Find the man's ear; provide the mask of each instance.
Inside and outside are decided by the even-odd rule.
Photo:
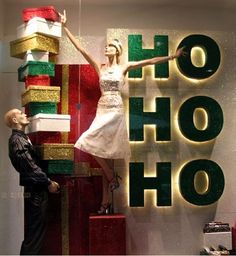
[[[15,117],[12,118],[13,123],[18,123],[17,118]]]

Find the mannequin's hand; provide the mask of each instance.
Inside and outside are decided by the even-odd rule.
[[[186,56],[187,54],[184,50],[185,46],[184,46],[180,48],[176,51],[176,52],[174,56],[175,57],[177,58],[181,56]]]
[[[66,12],[64,9],[63,13],[64,14],[58,13],[61,19],[62,26],[63,24],[65,27],[67,19],[66,16]]]

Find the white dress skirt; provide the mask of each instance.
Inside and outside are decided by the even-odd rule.
[[[98,102],[96,114],[95,118],[87,131],[84,132],[79,138],[75,144],[75,147],[83,151],[88,153],[102,158],[111,159],[127,159],[130,155],[130,148],[124,111],[123,102],[121,97],[120,90],[124,83],[123,76],[120,69],[118,65],[117,68],[111,72],[106,69],[101,72],[100,81],[100,87],[102,94]]]

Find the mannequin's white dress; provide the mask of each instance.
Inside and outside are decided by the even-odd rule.
[[[100,89],[102,94],[98,102],[96,114],[95,118],[92,123],[88,130],[84,132],[76,142],[75,147],[83,151],[96,156],[104,158],[113,159],[122,159],[126,158],[130,156],[130,149],[125,119],[123,103],[120,93],[120,91],[124,83],[123,75],[119,66],[117,66],[114,70],[109,72],[108,69],[101,70],[100,79]]]

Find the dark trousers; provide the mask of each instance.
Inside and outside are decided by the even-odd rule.
[[[45,191],[37,192],[33,192],[25,189],[25,197],[24,202],[25,216],[24,239],[22,243],[21,248],[20,255],[37,255],[41,254],[41,250],[46,230],[47,215],[48,193]]]

